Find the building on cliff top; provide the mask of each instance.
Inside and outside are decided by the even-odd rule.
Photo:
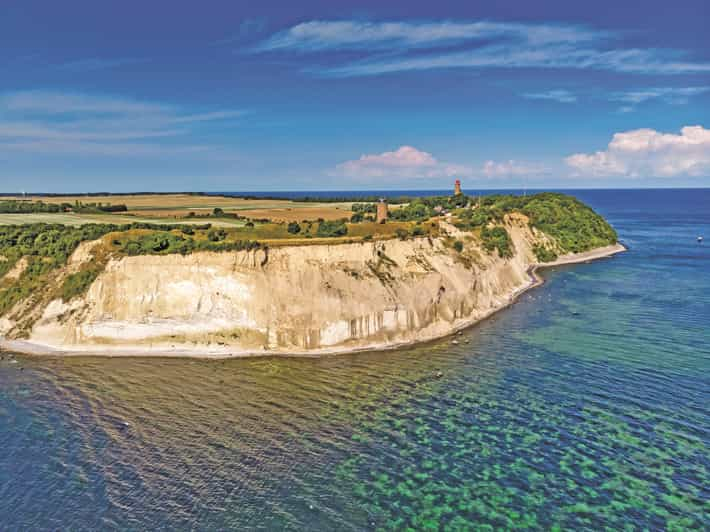
[[[376,206],[376,223],[383,223],[387,220],[388,216],[388,206],[386,201],[384,198],[380,198],[380,199]]]

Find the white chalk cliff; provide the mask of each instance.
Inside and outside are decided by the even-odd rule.
[[[508,260],[484,251],[474,237],[448,226],[448,230],[465,243],[463,253],[458,253],[444,237],[343,244],[273,247],[267,250],[177,255],[153,255],[113,258],[84,295],[67,302],[54,300],[41,310],[41,317],[33,324],[26,344],[12,343],[14,325],[11,316],[0,323],[0,332],[7,335],[4,343],[18,349],[32,344],[34,351],[105,354],[203,354],[217,356],[274,353],[312,353],[388,347],[440,337],[478,320],[508,304],[515,295],[531,285],[530,267],[536,263],[531,247],[547,237],[530,229],[524,219],[512,217],[505,223],[515,246],[515,255]]]

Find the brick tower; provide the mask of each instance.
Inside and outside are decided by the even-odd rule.
[[[461,184],[460,180],[456,179],[455,182],[454,195],[461,195],[462,193],[461,188]]]
[[[376,223],[384,223],[388,216],[388,206],[384,198],[380,198],[380,199],[376,206]]]

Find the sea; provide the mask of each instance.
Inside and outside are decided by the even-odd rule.
[[[449,338],[396,350],[306,358],[257,358],[216,361],[144,358],[37,358],[3,353],[0,362],[0,530],[509,530],[710,530],[710,189],[670,189],[662,190],[571,190],[611,222],[628,252],[599,261],[542,270],[546,283],[524,294],[515,304],[463,332],[457,345]]]

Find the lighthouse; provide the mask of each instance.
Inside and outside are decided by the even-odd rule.
[[[457,196],[462,194],[461,188],[461,184],[460,180],[456,179],[455,181],[454,188],[454,195],[456,195]]]

